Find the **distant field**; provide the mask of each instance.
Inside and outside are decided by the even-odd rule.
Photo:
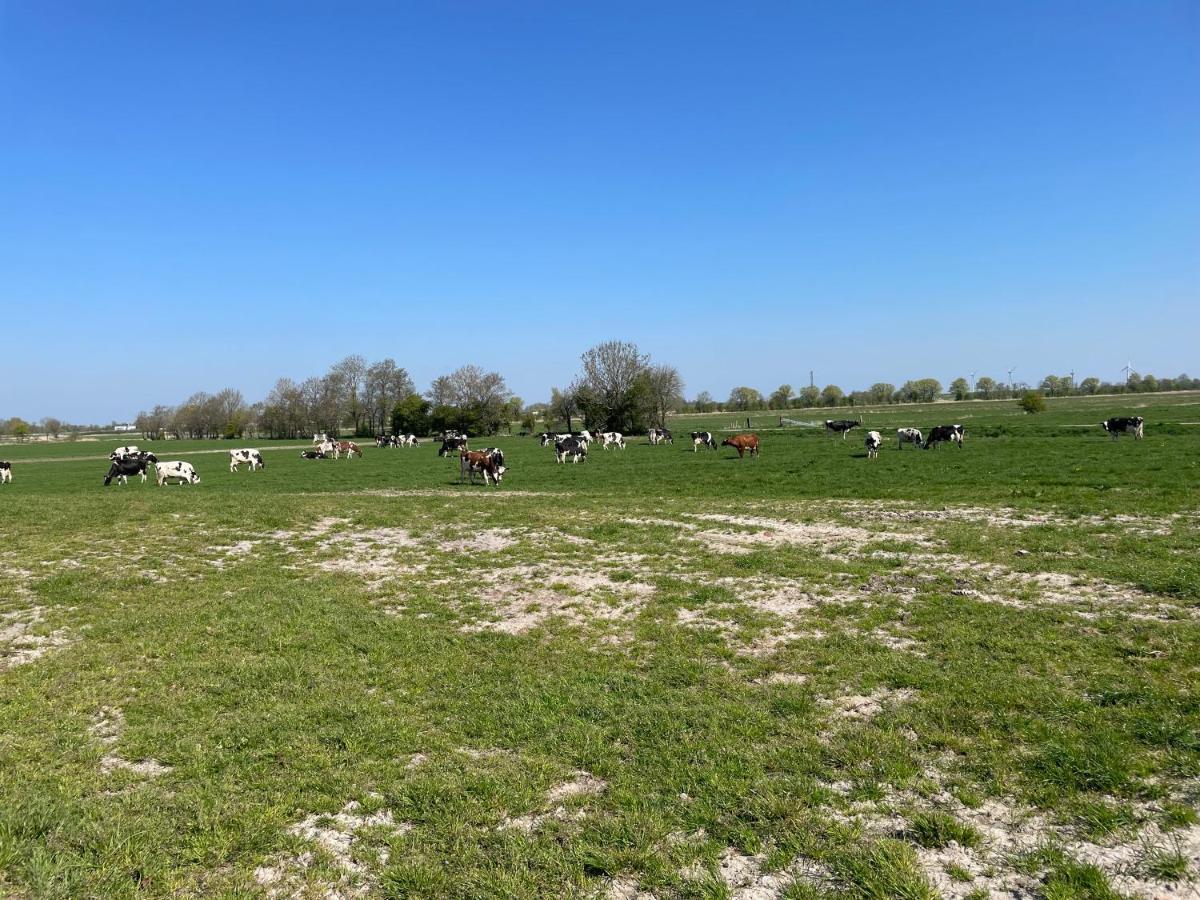
[[[436,446],[365,451],[363,460],[302,461],[298,442],[156,442],[155,453],[195,464],[201,485],[102,487],[108,442],[2,446],[15,476],[0,497],[0,896],[741,897],[1195,897],[1200,863],[1200,425],[1200,393],[1053,400],[1047,413],[1027,417],[1011,401],[786,412],[800,422],[858,416],[886,437],[879,460],[866,460],[859,429],[843,442],[814,427],[778,428],[778,415],[749,414],[763,439],[762,458],[738,460],[732,450],[693,453],[685,432],[734,428],[733,414],[675,418],[676,445],[592,452],[586,464],[561,466],[533,438],[497,437],[510,469],[499,489],[458,484],[458,461],[436,458]],[[895,427],[965,423],[966,447],[896,451]],[[1146,417],[1146,439],[1111,441],[1096,423],[1126,413]],[[228,473],[230,446],[261,447],[265,471]]]

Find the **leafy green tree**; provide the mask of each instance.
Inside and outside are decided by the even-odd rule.
[[[1031,414],[1042,412],[1046,409],[1046,402],[1044,394],[1040,391],[1030,390],[1026,390],[1023,394],[1018,402],[1020,406],[1026,413]]]
[[[817,406],[820,402],[821,392],[813,384],[802,388],[798,395],[799,405],[804,408],[809,408]]]
[[[970,387],[966,378],[960,377],[954,380],[950,386],[950,390],[954,395],[955,399],[960,401],[968,399],[970,392]]]
[[[764,406],[764,401],[760,392],[753,388],[743,386],[734,388],[731,392],[727,404],[729,408],[740,411],[759,409]]]
[[[874,383],[869,390],[870,402],[877,404],[882,404],[891,403],[896,390],[894,385],[887,383]]]
[[[431,404],[426,399],[416,392],[412,392],[397,402],[393,408],[391,416],[392,434],[408,434],[425,435],[431,433]]]
[[[976,383],[976,391],[986,399],[990,399],[996,394],[998,387],[997,383],[992,377],[984,376],[978,379]]]
[[[772,393],[768,400],[768,408],[773,409],[788,409],[793,395],[793,390],[791,384],[783,384]]]
[[[840,387],[833,384],[825,386],[821,393],[821,401],[824,406],[834,407],[841,404],[844,399],[844,393]]]

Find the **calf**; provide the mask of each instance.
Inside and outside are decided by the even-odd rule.
[[[919,429],[910,427],[897,428],[898,445],[898,449],[901,449],[904,443],[911,443],[919,447],[923,441],[923,437],[922,433]]]
[[[491,477],[492,483],[499,484],[506,470],[503,454],[498,448],[488,448],[478,451],[463,450],[460,455],[460,484],[468,475],[472,484],[477,473],[482,474],[485,484],[489,483]]]
[[[1144,418],[1140,416],[1133,417],[1118,417],[1110,418],[1101,424],[1102,428],[1111,435],[1113,440],[1118,440],[1121,433],[1132,434],[1135,440],[1141,440],[1144,436]]]
[[[177,480],[180,485],[187,484],[200,484],[200,479],[191,463],[179,461],[160,463],[156,466],[156,480],[159,487],[163,486],[173,480]]]
[[[448,457],[457,451],[464,451],[468,449],[468,442],[466,437],[445,437],[438,452],[438,457]]]
[[[237,471],[241,465],[245,464],[249,466],[249,470],[253,472],[261,468],[265,468],[265,463],[259,450],[254,449],[239,449],[230,451],[230,471],[233,472]]]
[[[691,437],[693,441],[693,452],[697,451],[699,446],[705,446],[709,449],[716,450],[717,446],[715,439],[711,432],[691,432]]]
[[[573,464],[586,460],[588,446],[587,442],[574,437],[568,437],[555,442],[556,461],[561,464],[566,462],[569,456]]]
[[[651,428],[648,433],[649,441],[652,445],[656,445],[660,443],[669,443],[673,444],[673,436],[671,432],[664,428]]]
[[[11,483],[12,479],[12,470],[11,463],[7,461],[0,461],[0,483]]]
[[[865,436],[865,448],[869,459],[877,458],[883,440],[881,434],[877,431],[868,431]]]
[[[602,442],[602,449],[607,451],[610,445],[613,445],[624,451],[626,446],[621,433],[615,432],[603,432],[596,435]]]
[[[757,435],[752,433],[736,435],[722,441],[722,446],[731,446],[737,450],[739,458],[744,458],[744,454],[748,451],[753,458],[759,456],[759,439]]]
[[[965,428],[962,424],[934,426],[924,444],[924,449],[935,448],[940,443],[946,441],[956,442],[962,448],[965,435]]]
[[[845,440],[849,430],[860,426],[859,422],[851,420],[826,420],[825,424],[825,428],[833,433],[840,433]]]

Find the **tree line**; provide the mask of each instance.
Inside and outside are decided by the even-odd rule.
[[[970,383],[966,377],[955,378],[946,390],[936,378],[911,379],[899,387],[883,381],[848,393],[836,384],[804,386],[797,392],[787,383],[766,395],[751,386],[734,387],[725,401],[716,401],[707,390],[686,401],[683,380],[675,366],[658,363],[631,342],[607,341],[583,352],[576,377],[564,387],[552,387],[549,400],[527,406],[509,390],[502,375],[468,364],[433,380],[427,392],[419,393],[407,371],[390,358],[371,363],[357,355],[346,356],[324,374],[299,381],[281,377],[263,400],[250,404],[235,387],[213,393],[197,392],[175,406],[160,405],[139,413],[133,423],[144,438],[240,438],[248,436],[295,439],[320,431],[367,437],[388,432],[426,434],[452,429],[489,436],[518,422],[526,432],[541,427],[570,431],[579,427],[634,433],[665,424],[668,414],[680,412],[737,412],[925,402],[941,399],[1018,399],[1034,388],[1046,397],[1111,395],[1200,389],[1200,378],[1130,374],[1124,382],[1108,382],[1092,376],[1076,381],[1072,375],[1047,375],[1035,387],[1025,383],[1005,384],[985,375]],[[36,424],[14,417],[0,420],[0,435],[22,440],[36,432],[56,437],[113,427],[69,424],[51,416]]]

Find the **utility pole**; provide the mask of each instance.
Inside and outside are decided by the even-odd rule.
[[[813,370],[810,370],[810,387],[814,387],[815,386],[814,379],[814,374]]]
[[[1008,378],[1010,394],[1014,388],[1012,377],[1016,368],[1015,366],[1008,369]]]

